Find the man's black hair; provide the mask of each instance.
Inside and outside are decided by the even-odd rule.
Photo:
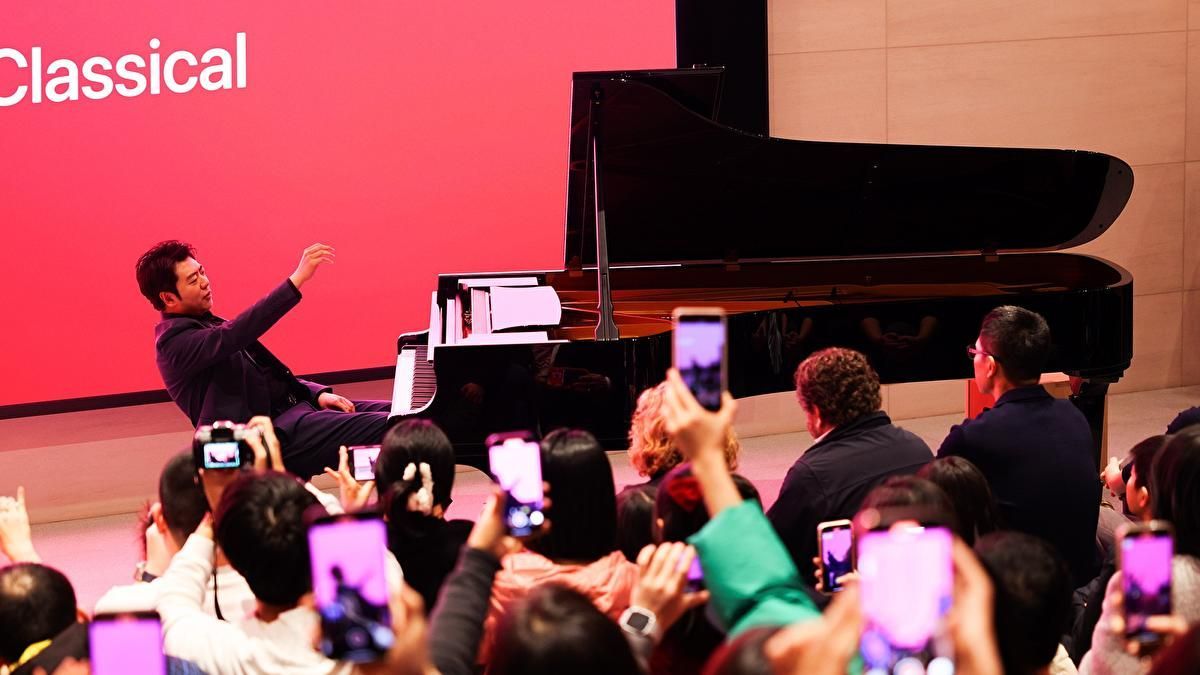
[[[31,563],[17,563],[0,569],[0,660],[9,664],[15,663],[27,647],[37,642],[51,639],[76,622],[76,596],[71,583],[61,572],[41,564]]]
[[[1030,535],[1014,532],[996,532],[981,538],[976,547],[977,555],[991,578],[995,588],[995,632],[1004,672],[1011,675],[1022,675],[1041,670],[1053,661],[1062,635],[1068,629],[1072,612],[1071,598],[1072,594],[1070,570],[1051,544]]]
[[[510,608],[497,633],[495,653],[488,671],[493,675],[556,675],[560,673],[575,675],[637,675],[640,671],[627,641],[617,625],[597,609],[593,603],[579,592],[558,584],[550,583],[535,588]]]
[[[1006,305],[994,309],[986,315],[982,323],[979,335],[981,347],[995,358],[1009,380],[1015,384],[1029,383],[1038,380],[1049,359],[1052,346],[1050,330],[1044,318],[1036,313],[1017,306]]]
[[[999,529],[1001,519],[998,504],[986,478],[974,464],[965,458],[954,456],[936,458],[918,471],[917,476],[927,480],[940,487],[947,496],[960,526],[960,535],[968,546],[973,546],[977,536],[982,536]]]
[[[188,537],[197,527],[209,509],[206,497],[197,477],[195,462],[192,453],[189,449],[172,457],[163,468],[159,481],[158,492],[162,510],[162,514],[172,538],[178,546],[182,547]]]
[[[215,537],[233,568],[244,577],[257,598],[264,603],[279,606],[292,606],[312,588],[304,511],[320,503],[295,476],[279,472],[270,472],[263,474],[247,474],[234,481],[223,493],[215,515]]]
[[[616,499],[612,470],[606,454],[595,437],[586,431],[571,429],[559,429],[546,436],[541,447],[543,479],[551,485],[553,502],[547,514],[553,525],[546,535],[529,543],[529,548],[549,558],[592,562],[616,550]]]
[[[168,292],[179,295],[175,265],[186,260],[190,257],[194,258],[196,254],[194,247],[187,243],[175,240],[169,240],[158,243],[139,258],[136,264],[136,278],[141,292],[156,310],[162,311],[166,308],[159,294],[163,292]]]

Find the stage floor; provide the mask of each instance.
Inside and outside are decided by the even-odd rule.
[[[39,491],[60,492],[77,483],[81,487],[99,479],[112,484],[137,483],[136,494],[152,497],[166,447],[182,447],[188,435],[175,419],[168,430],[158,419],[165,413],[149,405],[134,409],[96,411],[92,422],[56,447],[74,447],[91,457],[91,446],[100,441],[88,433],[88,426],[104,438],[103,458],[93,461],[57,461],[55,453],[27,454],[30,450],[0,447],[0,493],[10,494],[17,480],[26,485],[31,508],[42,516],[34,527],[35,542],[46,563],[61,569],[74,583],[81,608],[89,609],[108,587],[129,582],[136,557],[135,515],[128,506],[123,512],[103,516],[54,518],[54,514],[70,514],[70,506],[47,508]],[[1110,455],[1122,458],[1130,446],[1148,436],[1160,433],[1179,410],[1200,403],[1200,386],[1113,395],[1110,399],[1108,435]],[[752,480],[761,492],[765,507],[773,503],[788,467],[812,443],[808,433],[794,432],[745,438],[739,472]],[[473,519],[489,491],[489,479],[476,469],[459,466],[449,517]],[[962,420],[962,413],[901,420],[897,423],[924,438],[935,451],[951,425]],[[608,453],[618,487],[642,481],[631,468],[623,451]],[[92,502],[88,508],[97,509],[96,504],[115,506],[129,502],[128,495],[108,501]],[[128,419],[132,415],[144,415],[147,420]],[[371,394],[369,387],[360,394]]]

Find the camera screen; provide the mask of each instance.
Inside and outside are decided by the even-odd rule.
[[[1158,536],[1151,535],[1143,536],[1132,535],[1124,538],[1121,544],[1121,559],[1124,590],[1127,635],[1134,636],[1145,632],[1145,620],[1151,616],[1171,614],[1171,571],[1173,544],[1171,537],[1164,535]]]
[[[537,442],[516,438],[509,438],[499,445],[492,446],[489,450],[490,468],[498,483],[508,494],[506,513],[507,524],[514,535],[521,536],[529,534],[543,523],[543,493],[540,446]]]
[[[827,591],[839,591],[843,587],[836,581],[841,577],[853,572],[852,555],[852,534],[849,526],[821,530],[822,559],[824,574],[824,586]]]
[[[869,673],[950,675],[954,669],[948,640],[945,634],[945,616],[952,602],[953,573],[951,559],[951,535],[945,528],[897,527],[889,531],[873,531],[863,535],[858,544],[858,567],[865,623],[861,643],[864,671]]]
[[[238,468],[241,464],[239,444],[236,440],[225,442],[211,442],[204,445],[204,469]]]
[[[347,519],[314,524],[309,531],[310,554],[314,595],[322,626],[321,651],[332,658],[360,662],[376,660],[392,645],[394,635],[391,628],[385,565],[386,545],[386,530],[383,521],[377,518]]]
[[[366,481],[375,479],[375,466],[380,450],[380,446],[363,446],[350,448],[352,469],[352,474],[356,481]]]
[[[92,675],[114,675],[130,673],[144,673],[148,675],[166,675],[166,665],[162,650],[161,623],[156,616],[121,616],[97,618],[89,624],[89,647]]]
[[[674,365],[699,403],[707,409],[716,410],[720,408],[723,387],[722,374],[722,363],[726,337],[725,324],[720,316],[704,315],[682,315],[675,329],[674,344]]]

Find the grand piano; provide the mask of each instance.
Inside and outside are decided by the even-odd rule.
[[[791,390],[794,368],[808,354],[831,345],[864,352],[885,383],[971,378],[973,368],[964,348],[974,343],[982,317],[997,305],[1017,304],[1044,315],[1052,329],[1054,352],[1048,370],[1068,373],[1083,382],[1076,400],[1098,432],[1107,385],[1120,379],[1132,357],[1132,278],[1127,270],[1097,257],[1057,252],[1093,240],[1114,223],[1132,193],[1133,172],[1125,162],[1105,154],[1070,150],[864,144],[786,140],[747,133],[715,123],[723,74],[719,68],[574,74],[563,269],[440,275],[432,299],[430,329],[401,335],[392,414],[433,418],[451,437],[463,463],[485,466],[483,439],[492,432],[527,428],[539,434],[564,425],[590,430],[606,447],[623,448],[638,394],[662,380],[671,362],[671,311],[679,305],[722,306],[728,314],[729,389],[736,398]],[[523,297],[539,300],[527,319],[511,317]]]

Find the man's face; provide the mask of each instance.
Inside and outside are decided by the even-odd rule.
[[[1150,521],[1149,504],[1149,492],[1143,488],[1137,474],[1136,467],[1131,470],[1130,478],[1125,487],[1126,505],[1130,513],[1143,521]]]
[[[167,293],[162,294],[167,313],[200,315],[212,310],[212,293],[210,283],[203,266],[192,257],[175,264],[177,294]]]

